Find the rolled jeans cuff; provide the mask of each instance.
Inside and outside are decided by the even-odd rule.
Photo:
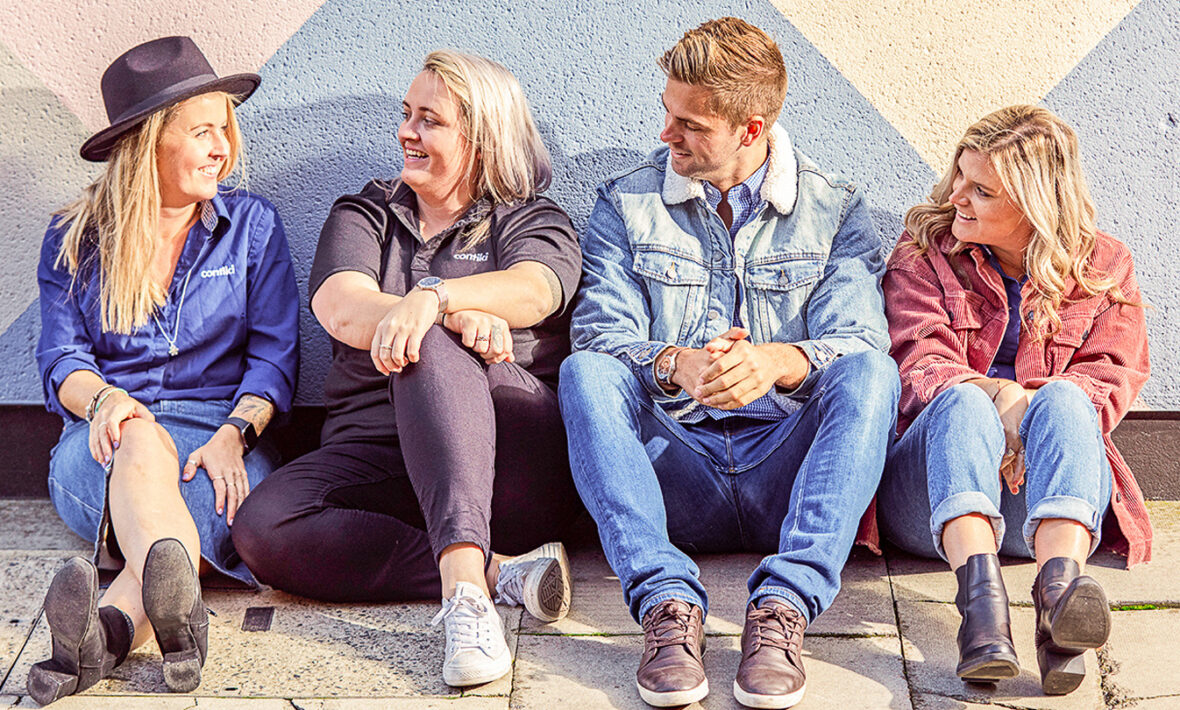
[[[703,612],[707,615],[707,605],[689,586],[679,583],[675,583],[666,586],[663,590],[650,596],[640,605],[638,617],[636,621],[641,624],[643,619],[653,607],[667,600],[674,599],[701,607]]]
[[[945,525],[952,520],[970,514],[978,514],[986,516],[990,521],[995,537],[996,550],[1000,549],[1005,531],[1005,520],[992,501],[983,493],[976,491],[967,491],[952,495],[942,501],[931,514],[931,531],[935,549],[941,558],[949,562],[941,539]]]
[[[754,591],[751,595],[749,601],[757,607],[763,598],[770,596],[782,598],[789,603],[807,620],[809,625],[812,621],[807,607],[800,596],[792,590],[785,587],[768,584],[764,584]]]
[[[1073,496],[1049,496],[1038,501],[1029,512],[1022,531],[1028,549],[1035,559],[1035,534],[1042,520],[1051,519],[1065,519],[1074,521],[1086,527],[1091,535],[1091,543],[1088,555],[1092,555],[1100,544],[1101,532],[1100,528],[1102,513],[1089,502],[1084,499]]]

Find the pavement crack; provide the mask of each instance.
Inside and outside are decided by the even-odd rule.
[[[16,667],[18,661],[25,650],[33,633],[43,614],[43,608],[38,610],[37,614],[30,625],[27,633],[20,647],[14,655],[12,665],[5,671],[3,676],[0,680],[0,689],[6,685],[11,674]]]
[[[902,674],[906,682],[911,708],[916,706],[916,695],[909,672],[909,665],[907,661],[905,641],[901,623],[897,597],[892,578],[891,560],[887,555],[883,555],[886,569],[886,574],[897,631],[898,647],[902,665]]]
[[[1110,641],[1097,651],[1098,662],[1100,677],[1100,686],[1106,708],[1110,710],[1118,710],[1135,706],[1136,702],[1128,697],[1127,691],[1117,684],[1114,679],[1120,669],[1120,663],[1113,656],[1110,651]]]

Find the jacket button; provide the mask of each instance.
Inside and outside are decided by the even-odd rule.
[[[676,276],[677,270],[675,264],[673,264],[668,266],[666,270],[666,275],[671,278]]]
[[[708,318],[711,320],[716,320],[720,318],[720,314],[716,309],[708,311]]]

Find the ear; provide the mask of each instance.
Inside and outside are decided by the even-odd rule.
[[[767,126],[765,118],[759,115],[753,115],[745,123],[743,132],[741,138],[742,145],[748,147],[754,144],[766,134]]]

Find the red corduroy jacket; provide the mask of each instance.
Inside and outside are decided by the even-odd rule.
[[[920,255],[904,233],[888,262],[883,288],[892,346],[891,353],[898,364],[901,380],[899,431],[903,431],[929,402],[949,387],[986,374],[1001,343],[1008,320],[1007,299],[1002,280],[980,247],[972,246],[951,258],[948,253],[956,241],[949,233],[935,239],[926,255]],[[1087,394],[1097,410],[1113,478],[1111,506],[1122,538],[1105,541],[1126,557],[1128,567],[1151,559],[1152,528],[1141,490],[1110,436],[1144,385],[1150,372],[1144,308],[1117,303],[1108,293],[1089,297],[1068,279],[1065,300],[1060,308],[1061,331],[1040,341],[1026,327],[1022,327],[1015,364],[1017,382],[1032,390],[1057,379],[1073,382]],[[1096,272],[1113,278],[1125,299],[1137,304],[1142,301],[1128,247],[1100,232],[1090,261]],[[873,536],[864,542],[875,542],[876,530],[861,530]],[[1032,287],[1025,285],[1026,299]]]

